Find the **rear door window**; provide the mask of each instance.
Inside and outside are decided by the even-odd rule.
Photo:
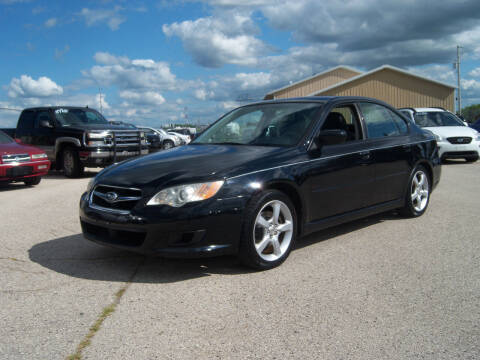
[[[401,134],[400,130],[393,119],[390,113],[389,109],[381,105],[370,103],[359,103],[359,106],[362,112],[364,120],[367,130],[368,134],[368,138],[380,138],[390,136],[400,135]]]

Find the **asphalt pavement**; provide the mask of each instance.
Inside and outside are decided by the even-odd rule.
[[[266,272],[253,272],[241,266],[234,257],[199,260],[172,260],[149,258],[92,244],[82,238],[78,218],[78,201],[94,171],[81,179],[66,179],[59,173],[52,173],[33,189],[15,183],[0,189],[0,359],[160,359],[480,359],[480,162],[469,164],[459,161],[443,165],[441,183],[433,193],[428,211],[420,218],[406,219],[390,212],[335,227],[300,239],[296,248],[282,266]]]

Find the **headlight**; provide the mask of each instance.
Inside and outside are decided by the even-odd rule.
[[[42,159],[47,158],[47,154],[43,153],[39,154],[35,154],[31,155],[32,160],[35,159]]]
[[[108,136],[109,134],[110,133],[105,131],[103,132],[91,133],[87,133],[87,137],[91,139],[102,139]]]
[[[212,197],[217,193],[224,183],[224,181],[216,181],[212,182],[193,184],[176,186],[164,189],[159,192],[148,201],[147,205],[168,205],[174,207],[180,207],[187,203],[204,200]]]
[[[436,141],[438,142],[442,142],[443,140],[443,138],[439,135],[437,135],[435,134]]]

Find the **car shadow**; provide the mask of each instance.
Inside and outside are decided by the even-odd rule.
[[[50,170],[47,175],[43,176],[43,178],[48,179],[69,179],[64,175],[63,171],[57,170]],[[93,168],[92,170],[88,169],[90,170],[85,170],[83,175],[79,178],[90,178],[96,176],[100,170],[96,171]]]
[[[196,259],[168,259],[157,257],[147,257],[129,252],[101,246],[85,240],[81,234],[76,234],[51,240],[34,245],[29,251],[30,260],[42,266],[58,273],[77,278],[92,280],[120,282],[131,281],[135,283],[173,283],[217,274],[226,275],[238,275],[256,272],[240,264],[236,257],[230,256]],[[394,214],[390,212],[351,222],[308,235],[298,240],[295,250],[299,249],[387,220],[399,218]]]

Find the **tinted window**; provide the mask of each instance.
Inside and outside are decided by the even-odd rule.
[[[346,141],[356,140],[361,139],[361,131],[356,112],[353,106],[348,106],[344,105],[346,106],[337,107],[332,110],[328,115],[325,120],[322,126],[321,130],[338,129],[346,131],[347,135]]]
[[[415,123],[422,127],[427,127],[450,126],[465,126],[462,121],[452,114],[448,112],[444,111],[435,111],[431,112],[418,112],[414,114]]]
[[[59,123],[63,126],[79,125],[92,124],[108,124],[108,121],[99,113],[95,111],[86,109],[76,109],[60,108],[55,110],[55,116]]]
[[[292,146],[298,143],[305,133],[316,117],[323,104],[315,102],[316,103],[290,103],[260,104],[239,108],[229,113],[202,133],[193,143],[196,144],[231,144],[269,146]]]
[[[22,112],[18,122],[17,127],[19,129],[24,129],[33,128],[34,112],[34,111],[27,110]]]
[[[39,111],[36,116],[35,119],[35,128],[39,128],[41,127],[40,125],[41,121],[50,121],[50,117],[49,112],[45,111]]]
[[[399,131],[401,134],[405,134],[408,133],[408,127],[405,121],[405,120],[395,113],[387,109],[387,110],[390,114]]]
[[[376,138],[388,136],[399,135],[400,131],[392,118],[388,109],[383,106],[377,104],[369,103],[360,103],[359,105],[363,114],[364,120],[366,125],[369,138]]]

